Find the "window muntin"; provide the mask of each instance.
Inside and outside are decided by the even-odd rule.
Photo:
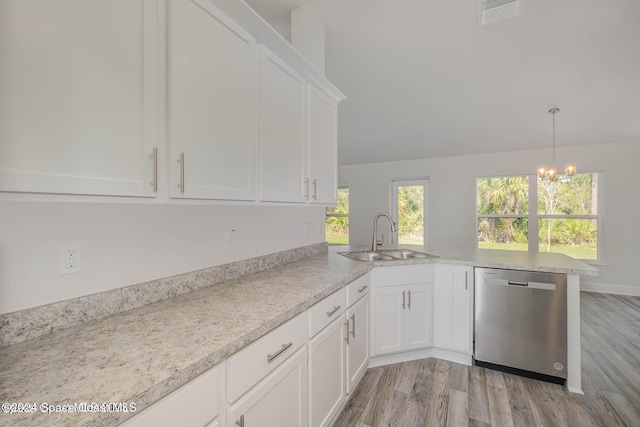
[[[329,244],[338,245],[349,245],[349,190],[347,186],[339,186],[337,193],[337,203],[336,207],[327,207],[326,212],[326,240]]]

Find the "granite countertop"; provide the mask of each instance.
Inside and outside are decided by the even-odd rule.
[[[440,262],[490,267],[534,270],[586,275],[598,274],[596,269],[568,257],[555,254],[528,255],[524,252],[498,251],[448,252],[432,250],[426,251],[441,258],[432,259],[392,261],[371,263],[354,261],[338,255],[337,251],[367,249],[330,247],[329,254],[316,256],[233,280],[6,347],[0,349],[0,401],[58,405],[81,403],[135,402],[138,412],[205,371],[376,266],[388,266]],[[73,426],[82,425],[101,426],[114,425],[130,414],[116,413],[60,413],[48,414],[37,411],[33,413],[11,414],[0,412],[0,426]],[[425,250],[420,247],[406,246],[415,250]]]

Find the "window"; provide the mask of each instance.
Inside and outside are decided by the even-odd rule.
[[[576,258],[588,260],[598,260],[598,173],[575,175],[570,182],[546,182],[538,180],[537,191],[538,198],[537,203],[538,207],[539,235],[538,243],[540,252],[559,252]]]
[[[557,182],[542,181],[533,176],[477,178],[477,240],[479,248],[523,250],[562,253],[579,259],[596,261],[600,259],[598,247],[598,231],[601,227],[601,216],[599,212],[599,185],[601,174],[596,173],[576,174],[570,182]],[[530,235],[538,238],[529,239]]]
[[[335,208],[331,207],[327,207],[326,218],[326,241],[330,244],[340,245],[339,244],[349,245],[349,190],[347,186],[339,186],[337,194],[337,205]]]
[[[392,216],[397,221],[398,229],[398,244],[420,245],[424,245],[426,239],[425,216],[425,211],[427,196],[427,179],[409,179],[405,180],[392,180],[392,205],[393,209]]]
[[[518,176],[514,177],[482,178],[477,179],[478,248],[517,250],[528,250],[528,226],[529,180],[527,176]]]

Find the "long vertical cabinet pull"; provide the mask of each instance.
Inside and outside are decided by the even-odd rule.
[[[305,191],[304,196],[308,202],[310,198],[310,180],[308,177],[304,182],[305,186]]]
[[[352,325],[352,329],[351,333],[353,338],[355,338],[355,324],[356,326],[355,317],[355,313],[351,315]]]
[[[344,340],[345,340],[348,345],[349,343],[349,321],[347,318],[347,320],[344,324],[346,328],[346,332]]]
[[[313,179],[312,184],[314,189],[313,194],[313,200],[317,200],[317,179]]]
[[[153,154],[149,156],[152,158],[153,164],[153,173],[152,182],[149,184],[153,187],[153,191],[157,193],[158,189],[158,166],[157,147],[153,147]]]
[[[245,416],[241,415],[239,420],[236,420],[235,423],[241,427],[244,427],[244,417]]]
[[[468,290],[468,273],[469,272],[465,271],[465,290]]]
[[[404,311],[406,305],[406,303],[405,305],[406,299],[406,293],[404,290],[402,293],[402,300],[403,298],[402,307]]]
[[[411,307],[411,292],[409,289],[408,294],[408,301],[407,308],[410,309]]]
[[[185,174],[185,165],[184,154],[182,151],[180,154],[180,159],[179,157],[178,163],[180,163],[180,170],[181,168],[180,175],[180,182],[178,185],[179,188],[181,193],[184,193],[185,187],[184,172]]]

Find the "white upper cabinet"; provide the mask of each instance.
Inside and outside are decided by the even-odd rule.
[[[260,47],[260,106],[259,115],[261,200],[266,201],[295,202],[306,202],[308,189],[306,159],[305,109],[306,93],[306,83],[305,79],[265,47]]]
[[[171,0],[168,33],[169,77],[169,95],[170,193],[172,197],[212,199],[250,200],[256,199],[257,103],[257,49],[255,39],[205,0]]]
[[[337,103],[338,102],[310,83],[309,88],[309,166],[309,177],[310,181],[309,202],[324,204],[337,204]]]
[[[31,0],[1,0],[0,5],[0,191],[19,192],[137,196],[154,196],[154,150],[157,146],[157,107],[158,3],[154,0]]]

